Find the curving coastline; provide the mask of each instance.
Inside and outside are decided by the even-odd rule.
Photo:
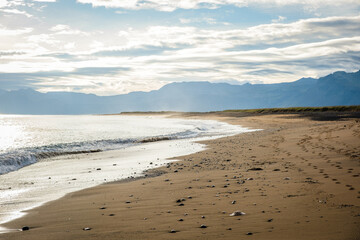
[[[360,170],[358,157],[360,125],[358,119],[349,118],[333,121],[317,121],[296,115],[274,115],[238,117],[229,115],[208,114],[210,115],[192,115],[192,117],[219,119],[231,123],[256,128],[262,127],[264,131],[247,133],[204,142],[209,146],[207,150],[179,158],[183,160],[155,170],[165,172],[156,178],[143,178],[132,182],[108,184],[74,193],[32,211],[25,217],[7,224],[8,228],[18,228],[26,224],[30,227],[30,231],[3,234],[4,239],[168,239],[223,239],[246,238],[250,235],[252,239],[357,239],[359,231],[359,177]],[[230,216],[235,210],[247,213],[242,216]],[[90,228],[87,232],[83,228]]]

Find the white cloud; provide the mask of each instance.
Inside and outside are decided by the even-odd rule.
[[[3,8],[7,6],[8,5],[8,1],[6,0],[0,0],[0,8]]]
[[[56,32],[53,34],[64,35],[90,35],[87,33],[76,29],[72,29],[69,25],[58,24],[58,25],[52,27],[51,26],[50,31]]]
[[[347,5],[352,4],[354,8],[354,6],[359,6],[360,4],[358,0],[340,0],[336,1],[330,0],[319,0],[315,1],[311,0],[241,0],[149,0],[145,1],[141,0],[132,0],[128,1],[120,0],[112,0],[108,1],[102,0],[77,0],[78,2],[86,4],[90,4],[95,7],[103,6],[111,8],[119,8],[136,10],[141,9],[155,9],[161,11],[173,11],[177,9],[186,9],[213,8],[217,8],[221,6],[228,5],[232,5],[238,7],[254,6],[257,7],[282,7],[292,5],[296,5],[303,6],[306,10],[311,11],[324,7],[328,6],[335,7],[343,5]]]
[[[33,0],[31,1],[38,2],[56,2],[56,0]]]
[[[4,27],[0,25],[0,36],[16,36],[29,33],[33,31],[33,28],[14,29],[9,29]]]
[[[24,11],[22,11],[15,9],[0,9],[0,11],[7,13],[16,14],[25,15],[27,17],[32,17],[32,15]]]
[[[59,24],[50,28],[51,31],[58,31],[69,30],[70,28],[70,26],[61,24]]]
[[[151,90],[173,81],[189,81],[193,80],[220,81],[224,79],[255,82],[262,81],[266,83],[289,81],[305,76],[324,75],[338,69],[352,71],[359,67],[356,55],[360,54],[360,16],[354,17],[338,17],[316,18],[287,23],[270,23],[242,29],[204,29],[188,26],[152,26],[145,29],[135,29],[119,30],[114,35],[114,30],[105,30],[100,34],[77,35],[76,37],[58,33],[76,31],[71,26],[62,24],[47,28],[48,33],[15,37],[24,40],[13,48],[6,48],[11,52],[28,52],[25,54],[2,58],[0,72],[35,72],[45,70],[60,72],[74,72],[78,69],[96,67],[109,68],[125,68],[122,72],[111,72],[96,76],[86,73],[76,75],[66,74],[66,77],[48,76],[48,87],[42,87],[43,91],[60,89],[61,82],[67,90],[73,90],[80,86],[83,92],[92,92],[104,95],[123,93],[136,90]],[[24,29],[14,30],[13,35],[30,33],[33,29]],[[57,85],[50,85],[58,80]]]
[[[199,49],[203,48],[211,51],[220,49],[225,51],[230,48],[237,48],[244,49],[249,46],[256,47],[265,44],[269,47],[275,44],[296,44],[311,41],[321,41],[328,39],[342,37],[353,36],[360,31],[360,16],[355,17],[343,17],[315,18],[286,24],[282,23],[276,23],[260,25],[244,29],[220,30],[206,30],[193,27],[180,27],[152,26],[143,31],[130,30],[126,31],[123,30],[119,32],[118,36],[127,41],[127,45],[122,45],[122,49],[135,48],[146,45],[175,48],[179,47],[184,49],[193,48]]]
[[[66,44],[65,43],[64,48],[69,50],[71,49],[74,49],[75,47],[75,43],[73,42],[71,42]]]
[[[27,39],[29,42],[40,43],[51,44],[55,45],[59,43],[60,43],[60,41],[55,39],[55,38],[48,34],[40,34],[36,35],[32,35],[27,38]]]
[[[287,17],[282,16],[278,16],[278,18],[277,19],[273,19],[272,22],[275,23],[282,22],[287,19],[285,18]]]
[[[216,19],[208,17],[203,17],[205,18],[181,18],[179,19],[180,23],[184,24],[197,23],[205,23],[211,25],[219,24]],[[228,23],[223,22],[219,23],[222,24],[227,25]]]

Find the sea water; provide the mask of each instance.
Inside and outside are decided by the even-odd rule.
[[[221,122],[209,120],[196,120],[169,118],[152,116],[96,115],[65,116],[0,115],[0,224],[24,215],[24,211],[61,197],[68,193],[105,183],[131,177],[141,176],[144,170],[160,166],[169,162],[168,158],[194,153],[202,150],[203,146],[194,142],[194,141],[232,135],[253,130]]]

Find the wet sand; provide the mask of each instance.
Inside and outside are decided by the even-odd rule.
[[[14,232],[0,235],[0,239],[247,239],[360,239],[360,121],[356,119],[344,119],[333,121],[317,121],[295,115],[272,115],[237,117],[237,114],[201,114],[182,117],[216,119],[253,128],[263,128],[263,131],[247,133],[206,142],[208,149],[201,152],[179,158],[181,161],[172,163],[167,167],[159,168],[147,174],[156,176],[129,181],[111,183],[69,194],[63,198],[32,210],[25,217],[6,224],[7,227],[14,229],[29,225],[30,231]],[[247,214],[239,216],[229,216],[236,210]]]

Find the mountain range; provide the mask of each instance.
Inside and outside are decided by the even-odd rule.
[[[98,114],[117,113],[127,111],[194,111],[198,112],[217,111],[231,109],[251,109],[262,108],[295,107],[305,106],[310,107],[348,105],[360,105],[360,70],[352,73],[338,72],[317,79],[311,78],[303,78],[293,82],[272,84],[255,84],[233,85],[225,83],[195,82],[186,82],[172,83],[164,86],[158,90],[147,92],[133,92],[126,94],[111,96],[99,96],[92,94],[88,94],[69,92],[53,92],[43,93],[30,89],[25,89],[9,91],[0,90],[0,113],[11,114]]]

